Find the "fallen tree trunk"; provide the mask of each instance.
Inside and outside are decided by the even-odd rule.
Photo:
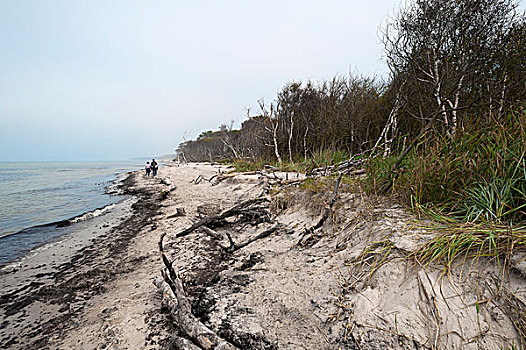
[[[314,175],[319,174],[327,175],[336,171],[342,172],[343,171],[348,171],[350,172],[355,169],[359,167],[363,167],[364,161],[365,160],[361,159],[359,160],[347,160],[334,165],[323,167],[313,169],[313,170],[309,172]]]
[[[202,350],[202,349],[187,339],[181,337],[175,336],[170,341],[171,349],[174,348],[180,350]]]
[[[181,280],[173,268],[172,264],[165,254],[163,247],[163,241],[165,234],[164,232],[161,236],[158,244],[162,261],[165,267],[162,272],[163,279],[159,278],[154,279],[154,283],[163,295],[163,302],[168,308],[176,323],[181,329],[200,349],[209,350],[234,350],[238,348],[220,337],[198,320],[191,312],[191,306],[186,296]],[[188,343],[186,349],[193,349]]]

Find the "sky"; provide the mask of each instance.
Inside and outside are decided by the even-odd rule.
[[[370,76],[387,77],[378,30],[401,1],[395,0],[358,1],[354,0],[326,1],[293,0],[241,1],[117,0],[111,1],[89,0],[82,1],[1,0],[0,5],[0,161],[117,160],[173,153],[184,137],[195,138],[203,131],[218,128],[220,124],[234,122],[237,127],[246,117],[246,108],[256,111],[257,99],[271,101],[286,82],[310,80],[319,81],[352,72]]]

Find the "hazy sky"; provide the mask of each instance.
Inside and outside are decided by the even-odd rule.
[[[246,107],[255,107],[258,99],[272,100],[282,85],[293,80],[318,80],[346,74],[351,70],[367,75],[387,76],[377,29],[393,11],[399,0],[359,1],[355,0],[203,1],[105,1],[91,0],[81,1],[1,0],[0,8],[0,160],[114,160],[171,153],[187,131],[193,139],[201,132],[235,120],[237,125],[244,119]]]

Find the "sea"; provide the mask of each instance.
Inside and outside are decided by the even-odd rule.
[[[51,242],[70,232],[70,224],[102,214],[116,204],[126,198],[117,192],[108,190],[117,180],[125,177],[128,172],[142,168],[142,161],[126,161],[122,162],[0,162],[0,266],[18,258],[43,244]]]

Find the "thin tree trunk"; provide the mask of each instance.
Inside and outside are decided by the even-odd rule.
[[[453,104],[450,100],[446,100],[450,106],[451,110],[451,122],[449,132],[452,137],[456,132],[457,126],[457,110],[459,102],[460,96],[460,91],[462,87],[464,78],[464,76],[461,76],[458,83],[456,92],[455,93],[455,99]]]
[[[500,101],[498,111],[498,116],[500,116],[502,114],[504,106],[504,102],[506,87],[507,87],[506,82],[507,84],[508,77],[507,73],[505,73],[503,81],[503,86],[501,92]]]
[[[291,146],[293,133],[294,123],[294,118],[293,120],[294,115],[294,111],[291,112],[290,121],[290,126],[288,142],[289,153],[289,157],[290,163],[293,163],[292,154],[292,150]]]
[[[306,130],[304,134],[303,140],[304,152],[304,159],[306,162],[307,158],[307,135],[309,131],[309,126],[307,123],[307,127]]]
[[[438,59],[435,58],[433,62],[433,75],[435,88],[434,92],[434,96],[441,115],[447,132],[449,132],[449,122],[446,108],[441,98],[441,85],[439,73],[439,66],[438,68],[439,63]]]
[[[278,145],[277,130],[278,125],[277,122],[275,126],[273,126],[273,139],[274,149],[275,155],[278,160],[279,163],[282,163],[282,159],[279,153]]]

